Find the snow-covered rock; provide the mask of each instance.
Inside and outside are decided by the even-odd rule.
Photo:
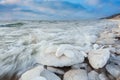
[[[29,80],[48,80],[43,77],[36,77]]]
[[[61,80],[57,75],[50,71],[46,70],[45,70],[41,72],[40,75],[41,76],[45,78],[47,79],[45,80]]]
[[[57,52],[55,52],[51,50],[51,53],[46,53],[46,51],[48,47],[45,45],[49,45],[47,46],[51,45],[52,47],[56,47],[56,46],[49,44],[51,43],[45,42],[43,43],[42,44],[39,48],[38,47],[37,53],[38,54],[34,55],[35,60],[39,63],[45,65],[52,66],[56,66],[60,67],[65,66],[70,66],[74,64],[81,63],[85,60],[83,59],[88,55],[86,53],[80,50],[78,50],[80,49],[75,47],[77,46],[73,46],[69,44],[66,44],[58,46],[57,50],[55,51]]]
[[[99,75],[96,71],[92,71],[88,73],[88,76],[89,80],[101,80],[99,79]]]
[[[88,58],[89,62],[93,68],[98,69],[104,67],[104,66],[107,62],[110,56],[110,53],[109,48],[107,48],[103,49],[91,50],[88,55]]]
[[[48,65],[47,70],[48,70],[54,73],[60,74],[63,75],[65,73],[64,70],[58,69],[59,68],[49,67]]]
[[[38,66],[34,68],[25,72],[26,73],[23,73],[20,79],[21,80],[37,80],[39,79],[35,77],[39,77],[40,80],[40,74],[43,70],[44,72],[44,67],[42,66]],[[42,78],[41,78],[41,80],[47,80]]]
[[[120,75],[120,66],[116,65],[112,63],[107,65],[106,64],[106,69],[113,77],[118,78]]]
[[[70,70],[64,74],[64,80],[88,80],[88,78],[86,70],[80,69],[72,69],[74,70]]]
[[[100,80],[109,80],[105,73],[102,73],[100,74],[99,75]]]

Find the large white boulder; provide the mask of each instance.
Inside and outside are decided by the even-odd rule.
[[[42,66],[38,66],[34,68],[30,70],[29,70],[22,74],[21,78],[19,80],[38,80],[38,78],[36,77],[39,77],[39,80],[41,78],[41,80],[46,80],[41,77],[40,76],[40,74],[43,70],[44,72],[44,67]],[[37,79],[36,79],[36,78],[37,78]]]
[[[90,64],[94,69],[98,69],[104,67],[108,60],[110,56],[110,53],[109,48],[105,48],[103,49],[91,50],[88,55],[88,59]]]

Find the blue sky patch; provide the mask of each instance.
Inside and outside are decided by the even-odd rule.
[[[0,20],[22,20],[27,20],[31,19],[36,20],[72,20],[89,19],[97,19],[109,16],[120,13],[120,0],[0,0]]]

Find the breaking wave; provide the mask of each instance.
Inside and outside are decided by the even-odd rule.
[[[0,27],[19,27],[24,25],[26,23],[18,22],[16,23],[11,23],[0,25]]]

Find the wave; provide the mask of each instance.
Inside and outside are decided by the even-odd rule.
[[[13,23],[5,24],[0,25],[0,27],[19,27],[24,25],[26,23],[18,22],[17,23]]]

